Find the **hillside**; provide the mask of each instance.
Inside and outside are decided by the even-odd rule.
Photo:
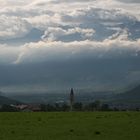
[[[117,95],[116,97],[119,99],[132,100],[140,100],[140,85],[130,90],[123,93]]]
[[[20,103],[20,102],[9,98],[1,95],[2,93],[1,91],[0,93],[0,105],[7,104],[7,105],[10,104],[15,104]]]
[[[130,90],[123,93],[120,93],[116,95],[113,95],[109,100],[108,98],[108,103],[112,106],[117,107],[121,109],[126,108],[133,109],[140,108],[140,85]]]

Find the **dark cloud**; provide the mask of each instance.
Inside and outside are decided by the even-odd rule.
[[[44,89],[50,90],[54,90],[58,89],[61,90],[66,89],[72,87],[79,89],[89,89],[94,91],[95,90],[110,90],[117,89],[121,87],[124,87],[130,84],[135,83],[140,81],[140,78],[134,79],[129,79],[130,75],[134,74],[134,73],[139,71],[139,73],[137,73],[137,76],[140,76],[139,58],[137,57],[126,58],[106,59],[98,59],[90,57],[91,58],[76,59],[70,60],[64,61],[66,60],[60,61],[53,61],[36,64],[24,65],[26,64],[11,66],[3,66],[1,70],[0,77],[1,77],[0,84],[1,87],[10,87],[14,86],[19,87],[21,86],[23,88],[19,90],[21,90],[26,87],[31,86],[30,91],[32,91],[32,86],[35,86],[40,89],[40,90],[44,91]],[[38,87],[42,87],[42,89],[41,89]]]
[[[107,90],[119,88],[127,86],[131,84],[140,82],[140,69],[139,65],[140,51],[140,31],[139,0],[124,0],[120,1],[114,0],[76,0],[78,1],[70,0],[46,0],[48,1],[40,0],[30,0],[32,1],[25,0],[21,2],[6,0],[1,2],[0,9],[0,68],[0,87],[4,90],[13,89],[13,91],[19,89],[20,91],[24,89],[33,90],[33,88],[41,90],[62,89],[72,87],[89,89],[94,90],[105,89]]]

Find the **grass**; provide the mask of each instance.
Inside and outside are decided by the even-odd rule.
[[[138,112],[65,112],[67,113],[61,112],[56,112],[52,113],[0,113],[0,140],[139,140],[140,138],[140,113]]]

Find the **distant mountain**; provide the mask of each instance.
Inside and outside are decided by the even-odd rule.
[[[103,102],[109,103],[109,104],[118,106],[122,106],[127,107],[125,106],[134,107],[132,108],[140,107],[140,85],[136,87],[124,92],[116,94],[118,93],[114,92],[116,93],[110,92],[89,92],[91,93],[86,92],[82,92],[82,91],[78,93],[75,92],[75,102],[80,102],[85,103],[92,102],[96,100],[100,100]],[[9,95],[9,98],[5,98],[7,99],[11,98],[15,101],[17,100],[26,103],[41,103],[45,104],[50,103],[60,102],[64,101],[65,102],[69,102],[69,93],[65,94],[67,93],[38,93],[34,94],[29,94]],[[1,97],[0,95],[0,99],[1,101]]]
[[[26,94],[28,93],[16,94],[15,95],[9,94],[8,98],[9,97],[16,100],[26,103],[43,103],[43,104],[59,102],[67,102],[68,104],[69,100],[69,90],[66,94],[65,92],[59,93],[61,92],[57,93],[38,93],[32,94],[34,93]],[[112,96],[112,92],[95,92],[79,91],[81,92],[74,91],[75,95],[75,102],[80,102],[85,103],[92,102],[96,100],[106,100]]]
[[[140,85],[136,87],[123,93],[118,93],[120,94],[112,95],[109,99],[108,97],[107,101],[111,106],[119,107],[117,108],[124,109],[122,108],[127,109],[125,108],[133,109],[140,108]]]
[[[17,104],[21,103],[21,102],[14,100],[4,96],[1,95],[4,93],[0,92],[0,105],[7,104],[5,105],[13,104]]]
[[[119,99],[132,100],[139,100],[140,102],[140,85],[130,90],[120,94],[119,94],[115,96]]]

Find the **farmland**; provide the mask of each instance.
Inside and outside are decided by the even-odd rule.
[[[40,112],[38,113],[0,113],[0,140],[139,140],[140,138],[140,113],[138,112],[54,112],[46,113]]]

